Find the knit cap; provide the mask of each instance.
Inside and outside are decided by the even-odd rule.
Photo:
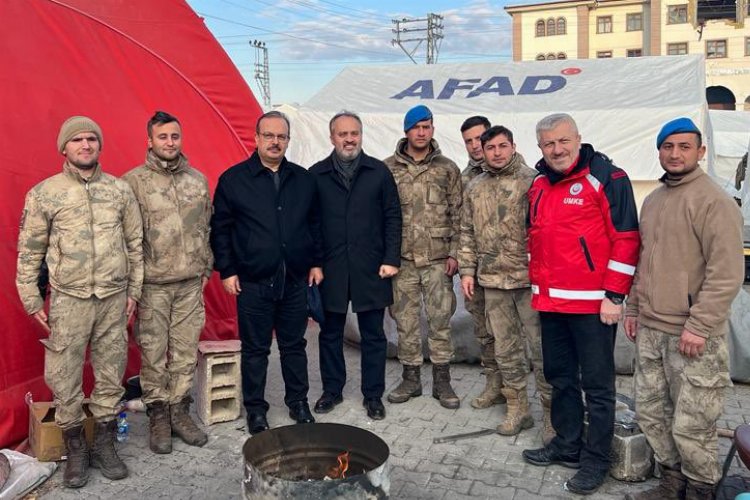
[[[656,141],[657,149],[659,149],[664,141],[671,135],[679,133],[694,133],[701,137],[701,132],[691,119],[685,117],[681,117],[668,122],[663,126],[658,135]]]
[[[88,117],[82,116],[74,116],[67,119],[62,125],[58,136],[57,143],[58,150],[60,153],[64,153],[65,145],[76,135],[83,132],[91,132],[95,134],[99,141],[100,149],[101,149],[103,141],[101,129],[98,124]]]
[[[431,110],[427,107],[423,105],[417,105],[409,110],[406,114],[404,118],[404,132],[408,131],[415,126],[418,122],[426,120],[432,119],[433,116]]]

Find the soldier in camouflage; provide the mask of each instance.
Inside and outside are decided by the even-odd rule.
[[[206,177],[191,166],[182,152],[182,134],[180,122],[172,115],[159,111],[147,122],[148,148],[145,164],[133,169],[123,177],[132,187],[139,204],[144,226],[144,276],[143,293],[137,309],[136,338],[141,350],[141,365],[140,380],[149,419],[149,447],[156,453],[170,453],[172,449],[171,434],[176,433],[187,445],[202,446],[207,442],[207,436],[189,416],[190,396],[196,364],[199,337],[205,321],[203,290],[211,274],[213,261],[209,243],[211,204]]]
[[[420,370],[423,361],[421,336],[419,322],[422,299],[425,305],[429,328],[428,346],[433,369],[433,395],[445,408],[459,408],[460,401],[450,384],[449,363],[454,353],[450,330],[450,319],[455,311],[456,301],[452,281],[458,267],[456,256],[458,244],[461,192],[460,171],[454,162],[443,156],[436,141],[432,138],[434,132],[432,112],[421,104],[408,111],[404,120],[405,137],[398,142],[395,154],[384,160],[391,171],[398,187],[403,217],[401,254],[402,262],[400,272],[393,279],[394,303],[390,308],[398,329],[398,356],[403,368],[403,381],[387,396],[390,403],[401,403],[422,394]]]
[[[114,450],[116,419],[123,390],[121,384],[127,356],[127,321],[140,297],[143,277],[142,242],[142,224],[137,202],[130,187],[123,181],[103,172],[98,160],[102,144],[101,128],[90,118],[75,115],[63,123],[57,141],[58,149],[65,158],[62,172],[45,180],[30,190],[26,197],[19,238],[16,286],[25,309],[50,336],[42,341],[45,346],[45,381],[53,392],[56,410],[55,421],[62,429],[68,457],[64,478],[64,486],[72,488],[84,486],[89,478],[89,465],[100,469],[107,479],[120,479],[128,476],[128,470]],[[94,444],[90,451],[83,435],[82,373],[88,345],[95,379],[89,407],[95,420]],[[44,312],[44,300],[36,283],[44,260],[48,268],[51,293],[49,316]]]
[[[475,408],[482,409],[497,404],[505,404],[506,400],[501,391],[502,387],[502,376],[497,366],[494,349],[494,337],[487,331],[485,312],[485,296],[483,287],[475,280],[473,297],[465,302],[466,309],[472,316],[475,336],[480,346],[480,354],[486,380],[485,387],[478,397],[472,400],[471,405]],[[460,129],[469,158],[467,166],[462,172],[461,177],[463,190],[465,198],[468,183],[485,170],[485,161],[481,141],[481,136],[491,125],[488,119],[483,116],[472,116],[464,121]]]
[[[545,418],[545,441],[550,441],[554,434],[549,419],[550,385],[544,380],[541,350],[541,339],[538,313],[530,307],[531,295],[528,273],[526,219],[528,207],[527,192],[537,172],[526,166],[523,157],[516,151],[512,132],[503,126],[493,126],[481,135],[486,171],[474,178],[466,189],[462,208],[460,245],[458,256],[463,294],[470,303],[476,297],[477,281],[484,289],[487,324],[494,341],[494,365],[502,377],[501,390],[507,401],[506,418],[497,429],[501,435],[514,435],[534,425],[528,406],[526,343],[528,339]]]
[[[723,412],[725,388],[730,387],[727,320],[732,303],[742,284],[744,265],[742,254],[742,216],[735,202],[698,166],[706,150],[699,130],[689,118],[680,118],[666,123],[657,137],[660,164],[666,173],[661,179],[662,184],[645,199],[641,210],[640,231],[642,244],[639,263],[626,309],[624,325],[627,337],[636,342],[635,398],[639,424],[653,449],[662,474],[659,486],[627,497],[632,500],[714,499],[716,485],[722,477],[718,456],[717,421]]]

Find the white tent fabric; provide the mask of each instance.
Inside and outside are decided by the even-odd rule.
[[[307,167],[328,155],[332,148],[329,138],[328,121],[335,113],[344,109],[359,113],[364,123],[364,150],[373,157],[384,158],[392,154],[397,140],[403,136],[403,114],[417,104],[427,105],[434,113],[435,135],[443,153],[462,167],[468,160],[459,130],[461,123],[469,116],[480,114],[487,116],[494,124],[503,124],[513,131],[519,151],[533,164],[540,156],[536,143],[535,126],[539,119],[553,112],[568,112],[576,119],[584,142],[588,142],[609,156],[635,180],[654,180],[661,175],[655,144],[656,135],[664,122],[684,115],[694,120],[711,137],[705,95],[704,59],[700,55],[682,56],[506,63],[375,66],[351,67],[344,70],[317,94],[290,116],[292,123],[289,159]]]
[[[736,170],[742,156],[748,152],[748,144],[750,140],[750,113],[742,111],[709,110],[709,116],[713,132],[715,159],[714,168],[708,171],[728,193],[739,198],[741,196],[734,187]]]

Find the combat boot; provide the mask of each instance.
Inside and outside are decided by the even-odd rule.
[[[626,500],[681,500],[685,499],[687,478],[681,472],[678,466],[677,470],[660,466],[662,476],[659,483],[656,487],[637,493],[625,495]]]
[[[103,476],[109,479],[114,480],[122,479],[128,476],[128,471],[126,466],[118,456],[114,448],[115,437],[117,430],[117,423],[114,419],[107,422],[95,422],[93,447],[91,451],[91,467],[100,469]]]
[[[432,394],[434,398],[438,399],[441,405],[446,408],[451,409],[459,408],[460,402],[451,385],[450,368],[448,363],[443,364],[432,364],[433,386]]]
[[[395,389],[388,394],[387,398],[390,403],[403,403],[414,397],[422,396],[421,371],[421,366],[403,365],[402,381]]]
[[[177,403],[170,405],[170,416],[172,432],[181,438],[185,443],[195,446],[202,446],[206,444],[208,440],[207,436],[196,424],[189,415],[189,407],[193,398],[189,396],[185,396],[182,400]]]
[[[478,397],[471,401],[471,406],[478,409],[488,408],[497,404],[506,404],[506,397],[501,393],[502,385],[502,376],[499,370],[493,370],[489,368],[485,370],[486,382],[485,387]]]
[[[147,413],[149,417],[149,447],[154,453],[161,454],[167,454],[172,452],[171,426],[169,413],[170,411],[169,405],[163,401],[157,401],[147,405]]]
[[[519,434],[522,430],[531,428],[535,424],[529,410],[528,397],[525,390],[519,391],[508,388],[503,388],[502,391],[507,401],[507,407],[505,419],[497,428],[499,434],[507,436],[511,436]]]
[[[715,500],[715,485],[692,480],[688,478],[686,488],[685,500]]]
[[[541,401],[543,412],[543,433],[542,431],[543,442],[545,446],[549,444],[553,439],[556,435],[556,431],[555,431],[551,421],[551,403],[549,400],[542,397]]]
[[[67,452],[67,460],[63,478],[64,486],[68,488],[79,488],[85,485],[89,478],[89,463],[90,459],[88,445],[86,441],[82,426],[79,425],[63,431],[63,436]]]

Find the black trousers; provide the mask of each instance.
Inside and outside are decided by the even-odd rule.
[[[607,325],[601,322],[598,314],[540,313],[544,370],[545,379],[552,385],[551,420],[557,435],[549,445],[562,454],[580,456],[581,466],[593,469],[608,469],[610,464],[610,454],[614,428],[615,402],[615,385],[614,348],[616,325]],[[584,405],[582,401],[581,390],[585,392],[589,423],[587,435],[583,440]]]
[[[383,328],[384,308],[356,313],[361,339],[361,390],[364,398],[382,398],[385,386],[385,373],[387,342]],[[323,391],[336,395],[341,394],[346,381],[346,369],[343,348],[343,339],[346,314],[325,311],[325,324],[321,329],[319,337],[319,350],[321,377],[323,385]]]
[[[240,282],[241,292],[237,298],[238,324],[241,343],[241,368],[243,391],[243,403],[248,413],[266,413],[269,407],[264,397],[266,383],[268,360],[274,329],[280,354],[281,370],[285,385],[285,396],[284,400],[287,405],[297,401],[307,401],[308,381],[305,331],[307,326],[307,309],[306,282],[287,278],[284,284],[283,292],[280,298],[271,285],[251,282]]]

